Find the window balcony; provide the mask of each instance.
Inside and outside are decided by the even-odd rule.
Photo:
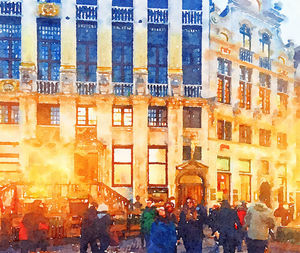
[[[3,16],[10,16],[21,17],[22,13],[22,2],[20,1],[1,1],[0,4],[0,15]]]
[[[133,84],[131,83],[118,83],[114,82],[113,85],[113,93],[118,96],[129,96],[133,94]]]
[[[88,21],[97,21],[97,6],[95,5],[83,5],[77,4],[76,7],[76,18],[77,20]]]
[[[168,24],[168,10],[166,9],[160,9],[152,8],[148,8],[148,23],[157,24]]]
[[[267,57],[260,57],[259,60],[259,67],[264,68],[270,70],[271,70],[271,59]]]
[[[240,51],[239,56],[240,60],[247,62],[252,63],[253,57],[253,52],[252,52],[249,50],[244,48],[240,48]]]
[[[39,80],[36,81],[37,85],[37,92],[43,94],[55,94],[59,92],[59,81],[40,80]]]
[[[133,22],[133,8],[131,7],[113,7],[112,10],[112,21],[119,22]]]
[[[202,25],[202,11],[194,10],[183,10],[182,13],[182,24],[185,25]]]
[[[201,85],[184,85],[184,96],[187,97],[201,97],[201,93],[202,87]]]
[[[77,93],[80,95],[92,95],[96,93],[97,83],[95,82],[83,82],[77,81],[76,83],[77,89]]]
[[[160,84],[152,83],[150,84],[149,82],[148,86],[148,90],[151,95],[157,97],[164,97],[168,96],[168,84]]]

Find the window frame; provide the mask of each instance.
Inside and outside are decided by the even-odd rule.
[[[148,145],[147,160],[148,164],[147,167],[147,171],[148,187],[151,188],[160,187],[164,188],[168,186],[168,146],[164,145]],[[150,172],[149,165],[151,164],[158,164],[163,165],[165,164],[165,184],[150,184],[149,170]],[[150,162],[149,159],[149,149],[164,149],[166,154],[165,161],[167,162],[163,163],[159,162]]]
[[[3,122],[5,123],[0,123],[0,125],[16,125],[20,124],[20,108],[19,103],[15,102],[0,102],[0,106],[7,106],[7,112],[8,121],[7,123]],[[18,108],[18,118],[17,116],[18,121],[17,122],[13,122],[12,117],[12,110],[13,112],[12,108],[13,106],[17,106]],[[2,114],[0,114],[1,119],[2,118]]]
[[[250,110],[251,108],[251,103],[252,83],[252,77],[253,69],[241,65],[240,68],[241,71],[239,85],[239,97],[240,101],[239,106],[241,108],[245,108],[246,110]]]
[[[202,107],[192,107],[187,106],[183,107],[183,128],[202,128]],[[200,116],[199,123],[200,123],[198,127],[195,123],[192,123],[192,117],[195,116],[195,111],[200,111]],[[188,120],[186,120],[186,117],[188,113]]]
[[[287,134],[282,132],[278,132],[277,135],[277,148],[281,149],[282,150],[286,150],[288,146],[287,138]]]
[[[220,140],[232,141],[232,122],[230,121],[218,119],[217,122],[217,138]],[[226,126],[226,123],[228,127],[230,123],[230,132],[229,136],[227,133],[228,133]]]
[[[240,34],[242,34],[243,40],[243,48],[247,49],[247,50],[251,51],[251,42],[252,44],[251,37],[251,29],[247,26],[249,25],[243,24],[240,28]],[[246,48],[246,37],[248,37],[249,43],[249,48]]]
[[[96,37],[96,41],[92,40],[86,41],[88,40],[80,41],[79,39],[78,32],[80,28],[89,30],[93,31],[95,29],[97,33],[97,21],[87,21],[77,20],[76,23],[76,67],[77,65],[76,72],[76,77],[77,81],[86,82],[96,82],[96,70],[95,73],[90,73],[90,67],[95,65],[97,69],[97,53],[98,47],[97,43],[97,39]],[[79,61],[78,58],[78,46],[80,45],[84,45],[85,47],[85,61]],[[96,45],[96,59],[94,62],[90,60],[90,54],[91,48]],[[81,75],[79,75],[78,67],[79,65],[84,66],[85,70],[85,73],[84,80],[81,80]],[[96,26],[96,27],[86,27],[87,25],[94,26]]]
[[[168,127],[168,110],[167,106],[148,106],[148,127]],[[149,118],[150,120],[149,115],[149,110],[155,110],[156,112],[156,125],[151,125],[150,126],[149,121],[150,123]],[[164,117],[162,117],[162,122],[160,123],[162,123],[160,126],[159,121],[159,115],[158,111],[163,109],[166,113],[165,120],[165,122],[163,121]],[[162,124],[166,123],[165,124],[165,125]]]
[[[224,58],[219,57],[217,60],[217,64],[218,68],[217,77],[218,82],[217,87],[217,98],[219,103],[230,104],[231,104],[231,87],[232,63],[231,61]],[[225,67],[227,63],[227,70]]]
[[[261,129],[260,127],[259,132],[259,144],[260,146],[269,147],[271,146],[271,137],[272,135],[271,130],[267,129]]]
[[[113,145],[112,150],[112,187],[133,187],[133,145]],[[115,169],[114,165],[117,164],[131,165],[131,183],[129,184],[115,184],[114,178],[115,178],[114,172],[115,174]],[[115,157],[114,150],[117,149],[130,149],[131,151],[131,161],[130,163],[116,162],[115,161]]]
[[[260,72],[259,75],[259,80],[260,84],[259,89],[259,96],[261,100],[261,109],[264,114],[270,114],[270,104],[271,86],[271,76],[268,74],[267,74]]]
[[[248,144],[252,144],[252,130],[251,126],[244,124],[240,124],[239,127],[239,142],[242,143]]]
[[[112,109],[112,126],[115,127],[132,127],[133,125],[133,107],[129,105],[124,106],[120,105],[114,105]],[[131,125],[124,125],[124,116],[125,112],[123,111],[126,109],[131,109],[131,113],[130,111],[131,117]],[[121,109],[121,125],[117,125],[115,124],[114,115],[114,109]]]
[[[97,116],[96,119],[96,124],[88,124],[89,120],[89,117],[88,108],[94,108],[92,109],[96,108],[94,106],[84,105],[77,105],[76,108],[76,126],[79,127],[77,126],[81,127],[79,126],[95,127],[97,126]],[[85,108],[85,118],[86,124],[78,124],[78,108]],[[95,112],[96,114],[96,109]]]
[[[7,41],[8,45],[7,54],[8,52],[8,57],[1,57],[0,60],[1,67],[4,69],[4,67],[2,63],[6,62],[8,63],[7,70],[7,75],[5,75],[5,71],[3,71],[3,77],[0,76],[1,79],[19,79],[19,73],[20,75],[19,67],[16,69],[14,69],[14,63],[20,65],[21,61],[21,48],[22,44],[21,35],[21,18],[19,17],[8,16],[6,17],[0,17],[0,22],[1,26],[14,26],[14,28],[3,28],[5,29],[9,29],[10,31],[9,35],[7,36],[0,37],[0,41]],[[20,44],[17,52],[13,52],[17,50],[15,50],[13,45],[15,42],[19,42]],[[14,32],[12,31],[18,30],[19,28],[19,32]],[[14,57],[12,56],[16,56],[19,55],[19,57]],[[18,35],[17,37],[15,36]]]
[[[51,104],[39,103],[37,106],[37,125],[50,126],[59,126],[60,124],[60,105],[58,104]],[[39,110],[43,109],[41,107],[47,108],[49,116],[48,123],[41,123],[39,116],[39,114],[42,112]],[[52,114],[52,108],[59,108],[59,113],[58,118],[59,116],[58,124],[53,124],[52,121],[51,112]]]
[[[261,34],[261,38],[260,40],[262,48],[262,52],[265,52],[265,47],[267,47],[267,58],[270,59],[270,55],[271,41],[271,36],[267,33],[265,32]]]

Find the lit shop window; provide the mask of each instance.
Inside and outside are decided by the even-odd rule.
[[[148,149],[149,157],[148,156],[148,161],[149,185],[154,186],[163,186],[167,185],[167,148],[165,147],[151,147],[151,145]]]
[[[88,125],[95,126],[96,124],[96,115],[95,111],[93,107],[77,107],[77,125]]]
[[[218,102],[223,103],[230,104],[231,98],[231,65],[232,65],[231,61],[222,58],[218,58],[218,84],[218,89],[217,94]]]
[[[251,161],[249,160],[239,160],[238,162],[238,166],[240,174],[241,186],[241,200],[243,200],[249,202],[251,201]]]
[[[38,104],[37,109],[37,121],[38,125],[59,125],[60,123],[60,109],[59,105],[43,104]]]
[[[19,122],[19,105],[14,103],[0,103],[0,124],[18,124]]]
[[[113,107],[113,126],[132,126],[132,119],[133,115],[132,108],[131,106],[115,106],[117,107]]]
[[[262,146],[270,147],[271,145],[271,130],[261,129],[259,129],[259,144]]]
[[[133,170],[132,161],[132,147],[130,146],[114,146],[113,149],[113,186],[122,186],[131,187],[132,185],[132,168]]]
[[[217,156],[219,157],[217,157],[216,165],[218,173],[217,174],[217,198],[218,202],[219,200],[221,201],[225,199],[230,200],[230,178],[231,174],[229,173],[230,171],[230,158]]]
[[[217,133],[218,139],[231,141],[232,139],[232,122],[227,121],[223,120],[218,120],[217,123]]]
[[[148,108],[148,126],[151,127],[167,127],[167,108],[165,107],[153,106]]]
[[[240,78],[239,95],[240,101],[240,105],[239,103],[240,108],[246,108],[247,110],[251,109],[251,91],[252,85],[251,81],[252,73],[252,69],[244,67],[245,66],[240,66],[241,71]]]

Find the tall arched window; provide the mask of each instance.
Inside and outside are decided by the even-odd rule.
[[[260,40],[262,47],[262,52],[263,52],[267,53],[267,57],[270,58],[270,49],[271,39],[269,34],[265,32],[266,33],[263,33],[261,38]]]
[[[242,34],[243,38],[243,46],[246,50],[247,49],[251,50],[251,31],[249,27],[245,24],[243,24],[240,28],[240,33]]]

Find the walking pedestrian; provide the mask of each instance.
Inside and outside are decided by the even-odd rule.
[[[97,212],[98,204],[96,203],[92,203],[92,206],[88,208],[88,209],[85,213],[82,222],[81,232],[80,245],[80,253],[86,253],[88,248],[88,245],[90,245],[92,252],[93,253],[98,253],[100,252],[97,244],[97,231],[98,233],[97,227],[97,223],[96,223],[98,218],[97,216]]]
[[[110,228],[112,224],[112,220],[108,212],[108,208],[106,205],[102,204],[103,205],[99,205],[98,210],[96,222],[97,234],[97,239],[99,239],[100,243],[100,247],[99,251],[100,253],[104,253],[111,243]],[[118,244],[119,242],[117,238],[117,241],[114,241],[113,244]]]
[[[237,206],[237,214],[238,216],[242,227],[240,233],[239,232],[240,237],[238,243],[238,248],[237,246],[238,252],[242,252],[242,244],[245,239],[247,234],[245,226],[245,218],[247,211],[247,203],[244,201],[243,200],[239,206]]]
[[[187,253],[201,253],[202,251],[202,241],[204,236],[203,233],[203,225],[204,221],[199,217],[196,209],[194,200],[191,198],[187,198],[187,199],[180,214],[180,217],[178,225],[178,239],[182,238],[184,245],[185,248]]]
[[[146,247],[150,246],[149,245],[150,236],[150,232],[152,224],[154,221],[157,214],[156,208],[154,207],[154,203],[152,198],[148,198],[146,202],[146,207],[143,212],[141,216],[141,238],[143,248],[144,246],[144,239],[146,242]]]
[[[270,208],[268,208],[266,204],[268,200],[264,195],[260,194],[259,199],[260,202],[256,203],[248,208],[247,213],[245,217],[245,223],[248,227],[248,232],[247,245],[248,253],[264,253],[264,252],[268,245],[269,229],[273,229],[275,226],[275,219]]]
[[[238,240],[239,236],[238,234],[241,228],[241,225],[237,214],[236,211],[231,208],[229,203],[227,200],[223,200],[221,204],[221,206],[220,210],[218,214],[217,223],[217,229],[220,235],[219,239],[220,245],[224,246],[223,247],[224,253],[234,253],[236,248],[238,244]]]
[[[160,207],[159,209],[158,207],[158,216],[152,224],[151,228],[149,246],[147,252],[150,253],[173,253],[175,250],[177,238],[176,235],[176,231],[174,222],[170,220],[167,216],[166,211],[164,207]]]

